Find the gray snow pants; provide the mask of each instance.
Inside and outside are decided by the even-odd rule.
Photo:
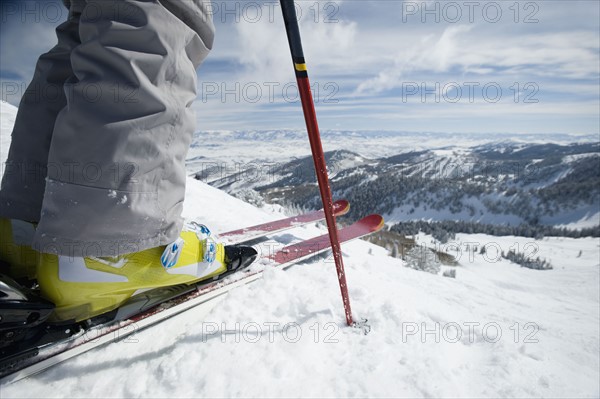
[[[190,107],[196,96],[196,69],[207,55],[213,43],[214,29],[207,0],[73,0],[65,2],[69,10],[69,19],[57,28],[58,44],[39,58],[34,76],[20,103],[0,192],[0,216],[39,223],[32,244],[38,251],[70,256],[116,256],[171,243],[179,236],[183,223],[181,215],[185,189],[185,159],[195,126],[195,115]]]

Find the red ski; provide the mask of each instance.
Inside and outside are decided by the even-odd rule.
[[[288,263],[295,263],[304,258],[323,252],[331,247],[329,234],[320,236],[287,246],[271,255],[267,258],[279,265],[284,265]],[[340,242],[347,242],[367,235],[380,230],[384,224],[383,218],[379,215],[374,214],[366,217],[351,225],[338,230],[338,237]]]
[[[278,220],[219,234],[219,238],[224,238],[230,242],[239,243],[262,237],[268,234],[274,234],[289,229],[325,219],[325,215],[323,210],[314,211],[296,216]],[[348,213],[350,206],[349,202],[345,200],[340,200],[333,203],[334,215],[337,217]]]

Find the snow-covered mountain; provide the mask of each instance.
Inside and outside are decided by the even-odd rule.
[[[496,225],[545,225],[578,228],[596,227],[600,225],[600,143],[587,142],[564,145],[503,142],[466,147],[451,145],[440,148],[406,152],[378,158],[365,158],[359,151],[339,150],[327,152],[326,157],[331,176],[332,189],[337,196],[347,198],[354,204],[351,216],[355,217],[370,210],[384,214],[389,223],[417,220],[446,221],[465,221]],[[248,194],[251,188],[267,202],[277,202],[309,207],[316,207],[320,201],[311,157],[303,157],[289,161],[271,164],[256,162],[232,168],[206,168],[197,173],[195,177],[243,198],[258,198]],[[357,148],[350,138],[347,147]]]
[[[285,271],[268,269],[261,280],[227,294],[209,313],[191,310],[149,329],[77,357],[39,375],[14,384],[0,387],[0,396],[8,398],[27,397],[471,397],[598,397],[600,364],[599,240],[595,239],[497,237],[461,234],[456,237],[453,255],[459,260],[454,279],[406,268],[403,260],[389,257],[386,249],[361,240],[347,244],[343,249],[353,312],[356,318],[368,318],[373,331],[367,336],[345,325],[335,270],[331,258],[320,258]],[[280,208],[267,205],[260,209],[190,177],[188,181],[184,216],[204,222],[218,232],[281,217]],[[540,255],[551,262],[555,268],[544,272],[522,268],[493,252],[517,247]],[[323,233],[323,227],[309,225],[271,239],[283,242]],[[14,113],[2,104],[2,153],[9,141],[10,127],[4,118],[14,118]],[[349,168],[368,165],[370,160],[359,156],[351,159]],[[416,240],[423,245],[433,245],[430,237],[419,235]],[[472,250],[475,244],[488,247],[487,253]]]

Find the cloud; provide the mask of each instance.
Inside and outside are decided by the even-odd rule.
[[[286,33],[282,18],[262,18],[256,22],[240,21],[234,28],[237,34],[237,61],[246,68],[238,76],[245,80],[263,81],[284,83],[294,79],[290,51],[288,46]],[[299,22],[305,55],[309,69],[324,71],[330,73],[346,66],[353,56],[352,45],[355,41],[356,29],[356,23],[340,20],[334,23],[315,23],[310,9],[311,3],[298,3],[302,8],[301,17]]]
[[[2,28],[0,38],[0,70],[19,75],[28,82],[33,75],[37,58],[43,53],[48,51],[58,43],[55,32],[56,26],[66,18],[67,12],[61,2],[52,1],[45,2],[21,2],[13,2],[14,8],[3,4],[2,7],[5,11],[2,16]]]
[[[471,26],[453,26],[446,28],[438,38],[431,34],[407,43],[399,52],[394,48],[389,48],[390,52],[396,52],[396,56],[393,61],[393,65],[380,71],[377,76],[366,81],[358,86],[357,91],[358,94],[369,92],[379,92],[397,87],[401,84],[401,79],[406,73],[417,70],[429,70],[439,72],[446,71],[455,64],[460,52],[459,45],[460,35],[471,30]]]
[[[425,72],[432,72],[433,81],[443,78],[445,73],[451,72],[454,77],[467,74],[499,80],[513,79],[517,76],[527,76],[527,80],[534,81],[542,77],[553,77],[559,79],[590,79],[598,75],[598,48],[593,46],[595,39],[594,32],[578,31],[552,33],[494,36],[481,33],[472,26],[461,25],[448,27],[438,36],[428,35],[408,43],[400,50],[395,52],[396,55],[389,65],[380,70],[378,74],[358,86],[356,93],[378,93],[402,86],[403,80],[414,80],[414,75],[420,76]]]
[[[598,133],[600,117],[599,113],[600,39],[599,35],[600,3],[587,1],[499,2],[504,12],[502,20],[492,24],[481,18],[482,5],[476,9],[473,22],[469,22],[465,8],[461,20],[454,24],[428,15],[426,23],[419,14],[404,18],[403,7],[407,1],[364,0],[339,2],[319,1],[297,1],[302,10],[300,26],[311,82],[321,91],[315,94],[320,124],[325,128],[339,124],[343,128],[401,129],[411,127],[427,130],[428,123],[441,131],[445,122],[452,131],[483,131],[500,124],[511,131],[557,129]],[[215,21],[217,32],[214,48],[199,72],[199,98],[194,107],[198,109],[199,128],[301,127],[304,123],[299,102],[289,102],[283,86],[295,81],[287,40],[278,1],[219,1]],[[429,87],[440,82],[439,95],[452,95],[452,90],[444,83],[497,82],[505,91],[504,99],[509,97],[516,82],[522,99],[526,92],[524,84],[537,83],[539,104],[532,106],[521,104],[454,104],[402,103],[402,85],[407,82],[426,83]],[[32,76],[36,58],[56,43],[53,24],[21,23],[19,18],[2,23],[0,39],[0,80],[11,79],[21,76],[27,82]],[[243,92],[245,85],[262,87],[262,96],[256,101],[248,101]],[[521,23],[536,7],[524,8],[529,3],[538,5],[535,24]],[[335,103],[323,101],[330,92],[324,88],[327,83],[335,84]],[[444,9],[448,2],[427,0],[427,9]],[[218,93],[205,98],[207,85],[219,87]],[[516,3],[520,6],[519,23],[514,23],[513,10]],[[261,19],[253,18],[256,5],[261,7]],[[267,83],[278,84],[271,94]],[[422,6],[423,2],[418,0],[411,3]]]

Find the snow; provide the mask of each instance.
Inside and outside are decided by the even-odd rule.
[[[12,128],[15,122],[17,111],[16,107],[4,101],[0,101],[0,161],[2,166],[0,170],[3,174],[4,170],[4,166],[7,158],[11,140],[11,136]]]
[[[458,234],[454,254],[461,257],[455,280],[406,268],[401,260],[389,257],[385,249],[360,240],[343,246],[349,290],[355,319],[368,318],[373,331],[367,335],[346,326],[332,257],[325,257],[284,271],[268,268],[261,280],[228,293],[213,309],[194,309],[125,339],[74,358],[27,380],[0,387],[1,398],[102,397],[549,397],[599,397],[600,240],[590,238],[578,239],[556,238],[535,241],[525,238]],[[256,208],[190,177],[183,216],[203,222],[217,233],[279,218],[283,210],[273,207]],[[497,261],[490,250],[485,256],[466,250],[468,242],[506,249],[517,246],[522,250],[537,250],[536,255],[551,261],[555,269],[544,271],[526,269],[502,259]],[[272,238],[282,241],[324,233],[323,228],[311,224]],[[10,130],[2,125],[2,152]],[[431,245],[431,237],[419,235],[419,242]]]
[[[557,225],[557,227],[565,227],[571,229],[579,229],[596,227],[600,225],[600,212],[597,206],[591,205],[588,207],[583,207],[570,212],[565,212],[561,215],[559,215],[555,218],[548,218],[549,222]],[[568,223],[564,223],[565,220],[575,220],[575,222]]]
[[[512,147],[517,142],[530,143],[544,143],[569,144],[575,142],[598,142],[598,135],[587,135],[583,136],[558,134],[554,135],[547,134],[543,135],[478,134],[384,131],[349,131],[321,130],[321,137],[325,151],[340,150],[349,150],[355,152],[368,159],[392,156],[411,151],[431,150],[441,155],[463,154],[464,148],[495,143],[505,142]],[[224,130],[195,132],[187,161],[187,169],[191,173],[218,166],[227,171],[253,169],[258,164],[267,167],[310,155],[310,148],[307,144],[307,134],[305,130],[292,130],[281,129],[272,131],[228,131]],[[366,159],[355,159],[357,166]]]
[[[331,258],[284,271],[268,269],[262,280],[232,292],[208,314],[190,311],[123,341],[78,357],[36,377],[3,388],[3,397],[256,397],[448,397],[597,397],[598,393],[598,240],[553,239],[539,242],[540,250],[550,257],[556,269],[549,271],[527,270],[505,261],[491,263],[476,254],[472,262],[463,260],[454,280],[404,268],[401,261],[386,256],[386,250],[361,241],[345,246],[344,253],[354,315],[368,317],[373,330],[366,336],[343,325],[343,311]],[[189,181],[193,191],[206,193],[206,197],[191,197],[216,212],[210,201],[219,197],[231,206],[236,201],[209,187]],[[500,240],[493,236],[459,236],[460,242]],[[500,245],[508,247],[521,238],[503,237]],[[583,253],[576,263],[571,262],[582,248]],[[261,212],[255,209],[251,216],[261,218]],[[312,226],[303,233],[314,233]]]

